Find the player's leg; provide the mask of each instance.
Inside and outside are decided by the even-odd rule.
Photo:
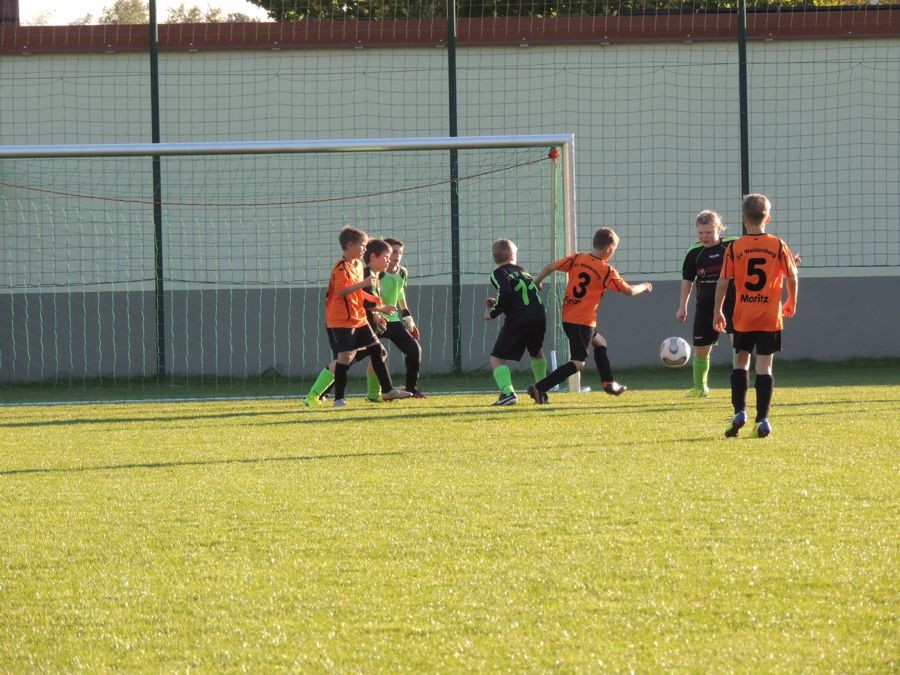
[[[330,364],[321,370],[306,396],[301,399],[301,403],[308,407],[316,406],[320,404],[321,397],[331,388],[334,382],[334,371],[335,361],[332,361]]]
[[[772,426],[768,419],[771,402],[774,390],[773,364],[775,352],[780,351],[781,341],[781,331],[774,331],[761,334],[757,348],[757,354],[755,366],[756,415],[753,433],[758,437],[765,437],[771,434]]]
[[[345,351],[351,347],[349,329],[338,329],[326,328],[329,345],[335,358],[318,375],[307,395],[300,402],[308,407],[320,405],[320,397],[334,384],[337,361],[336,357],[340,351]]]
[[[713,306],[697,305],[694,318],[693,333],[694,356],[692,362],[693,387],[687,393],[687,397],[705,397],[709,395],[708,376],[710,368],[710,354],[713,346],[717,344],[718,334],[713,327]]]
[[[623,394],[628,388],[624,385],[617,383],[614,379],[612,370],[607,351],[608,346],[604,337],[600,333],[595,333],[592,339],[591,344],[593,348],[595,364],[600,375],[604,390],[608,394],[617,396]]]
[[[497,400],[491,405],[498,406],[504,406],[515,405],[518,399],[513,387],[512,382],[511,372],[504,360],[491,355],[488,359],[492,369],[492,375],[499,391],[499,395]]]
[[[381,389],[380,382],[372,364],[371,363],[367,366],[366,373],[366,379],[367,391],[366,396],[368,401],[376,403],[381,401]]]
[[[735,348],[737,352],[735,366],[731,374],[731,395],[734,414],[730,425],[724,434],[728,437],[736,437],[741,429],[746,423],[747,419],[746,408],[746,397],[749,386],[749,368],[752,349],[755,347],[755,333],[735,333]]]
[[[347,382],[347,375],[351,364],[355,355],[355,351],[343,351],[338,353],[335,363],[334,380],[334,393],[335,399],[333,405],[336,408],[342,408],[346,406],[345,397],[345,393]]]
[[[512,405],[518,402],[512,382],[511,369],[505,364],[509,360],[516,361],[520,360],[526,348],[522,323],[515,317],[506,317],[498,335],[489,357],[493,378],[499,390],[499,397],[493,405]]]
[[[695,346],[692,362],[693,387],[687,393],[687,397],[706,397],[709,395],[708,378],[710,367],[710,356],[713,344],[707,345]]]
[[[547,376],[547,363],[543,349],[543,345],[546,332],[546,315],[542,312],[540,316],[536,318],[530,326],[526,336],[526,347],[531,358],[531,366],[534,382],[538,382]]]
[[[421,345],[400,322],[389,322],[384,336],[391,340],[404,355],[406,371],[405,382],[405,389],[411,393],[417,398],[425,397],[417,388],[420,374],[422,351]]]
[[[378,379],[381,389],[381,396],[383,400],[387,401],[411,397],[411,393],[394,388],[391,377],[385,362],[386,352],[370,326],[366,325],[358,330],[362,333],[360,340],[366,342],[365,350],[370,358],[373,369]]]
[[[528,391],[536,403],[548,403],[547,392],[570,377],[584,368],[587,357],[587,350],[594,333],[593,327],[563,322],[562,326],[569,342],[570,360],[560,366],[545,377],[529,387]]]

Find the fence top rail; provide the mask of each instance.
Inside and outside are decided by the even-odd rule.
[[[202,155],[324,153],[385,151],[420,151],[458,149],[489,149],[515,147],[541,147],[570,146],[574,144],[574,133],[556,134],[407,138],[350,139],[342,140],[301,140],[217,142],[43,145],[0,146],[0,159],[38,158],[157,156],[197,156]]]

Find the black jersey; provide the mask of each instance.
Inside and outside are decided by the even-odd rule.
[[[530,274],[521,267],[513,264],[503,264],[496,268],[490,275],[491,284],[498,290],[497,302],[491,310],[490,314],[492,319],[502,313],[508,316],[518,314],[544,311],[538,288]]]
[[[714,303],[716,288],[724,261],[726,251],[731,242],[735,241],[737,237],[729,237],[710,247],[705,247],[699,242],[693,245],[685,254],[682,265],[682,279],[695,283],[695,292],[697,305],[713,307]],[[733,306],[734,288],[730,284],[726,298],[726,306]]]

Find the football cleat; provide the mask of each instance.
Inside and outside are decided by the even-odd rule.
[[[345,408],[347,404],[346,403],[345,399],[341,398],[342,399],[335,399],[333,403],[333,407],[338,409]]]
[[[628,390],[628,387],[614,381],[612,382],[604,383],[603,388],[606,393],[611,395],[618,396],[622,394]]]
[[[365,397],[368,402],[375,404],[383,402],[382,398],[379,396],[374,398],[367,396]]]
[[[386,401],[390,401],[412,397],[414,395],[409,391],[393,388],[386,392],[382,392],[382,399]]]
[[[531,384],[528,388],[528,393],[536,404],[549,404],[549,398],[546,392],[541,391],[537,388],[535,384]]]
[[[747,423],[747,414],[744,410],[735,415],[732,419],[730,427],[725,432],[725,436],[730,438],[737,437],[741,428]]]
[[[754,427],[752,435],[759,438],[764,438],[772,433],[772,428],[771,423],[767,420],[769,419],[765,419],[760,422],[757,422]]]
[[[686,398],[704,398],[709,396],[709,390],[707,386],[702,388],[692,388],[687,391],[685,395]]]
[[[517,404],[518,398],[515,392],[511,392],[507,394],[500,394],[498,399],[491,405],[496,406],[509,406]]]
[[[404,390],[407,391],[411,394],[413,398],[421,399],[427,396],[417,388],[408,388]]]
[[[317,397],[311,396],[301,397],[300,401],[301,405],[308,408],[317,407],[321,405],[321,400]]]

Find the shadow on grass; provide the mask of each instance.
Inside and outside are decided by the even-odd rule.
[[[203,414],[182,414],[117,417],[97,417],[0,422],[0,429],[7,428],[74,427],[89,425],[114,424],[118,425],[154,423],[162,425],[201,421],[254,420],[258,426],[324,424],[344,424],[348,422],[366,422],[378,420],[417,421],[455,417],[465,417],[471,420],[498,418],[504,415],[532,412],[545,415],[582,417],[586,414],[607,415],[628,415],[676,412],[696,408],[696,401],[677,398],[669,405],[649,404],[612,399],[594,393],[579,395],[562,394],[562,399],[551,400],[549,405],[537,406],[528,397],[515,406],[494,406],[489,403],[492,399],[486,396],[484,405],[460,402],[448,397],[440,408],[421,409],[414,402],[371,404],[359,399],[350,399],[348,408],[335,410],[327,403],[318,408],[307,409],[299,406],[290,410],[245,411],[241,410]],[[830,399],[798,402],[776,402],[777,408],[822,408],[816,414],[827,415],[857,403],[854,399]],[[710,414],[730,414],[730,403],[724,400],[706,403]],[[897,404],[897,399],[869,399],[868,404]]]
[[[313,455],[235,459],[220,459],[161,462],[133,463],[124,464],[57,468],[33,468],[4,470],[0,471],[0,476],[13,476],[17,475],[71,473],[113,471],[139,469],[161,469],[177,467],[242,465],[243,464],[261,464],[279,462],[299,462],[397,456],[401,456],[409,453],[402,451],[385,452],[343,453],[339,454]]]

